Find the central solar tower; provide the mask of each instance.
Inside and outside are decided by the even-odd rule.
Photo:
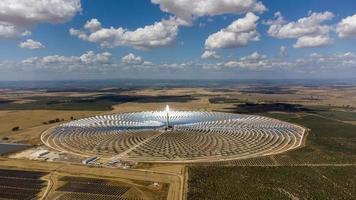
[[[169,123],[169,113],[170,109],[168,105],[166,105],[166,110],[165,108],[166,114],[166,119],[167,117],[166,122],[166,129],[168,130],[170,126]]]

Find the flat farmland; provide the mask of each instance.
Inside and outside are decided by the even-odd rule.
[[[74,120],[77,119],[94,115],[101,112],[89,111],[66,111],[44,110],[14,110],[10,111],[0,111],[0,142],[2,138],[7,138],[13,142],[23,142],[29,144],[40,144],[40,134],[45,130],[54,125],[58,124],[63,121],[70,121],[72,116]],[[54,120],[58,119],[59,122],[56,122],[48,124],[50,120]],[[19,130],[15,131],[11,131],[15,127],[19,127]]]
[[[58,119],[70,120],[71,117],[76,118],[76,119],[94,115],[100,112],[86,111],[62,111],[42,110],[38,110],[20,111],[14,110],[16,111],[0,111],[0,118],[1,122],[0,127],[1,132],[10,133],[13,127],[19,126],[20,130],[37,126],[41,126],[44,122],[48,122],[49,120]]]

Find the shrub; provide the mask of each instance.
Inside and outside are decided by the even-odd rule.
[[[10,139],[7,137],[3,137],[2,140],[6,140],[6,141]]]

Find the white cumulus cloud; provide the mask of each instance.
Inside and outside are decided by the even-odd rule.
[[[317,47],[321,47],[332,43],[332,39],[328,36],[330,35],[317,35],[315,36],[303,36],[297,39],[297,42],[292,46],[295,48],[300,48]]]
[[[231,24],[227,27],[211,35],[206,39],[205,44],[205,48],[207,49],[230,48],[246,46],[250,41],[259,41],[259,34],[256,29],[259,17],[254,14],[250,12],[243,18],[238,19]]]
[[[241,57],[239,60],[235,61],[230,61],[220,64],[225,67],[236,68],[258,69],[264,68],[268,68],[269,66],[269,61],[267,60],[267,56],[259,53],[258,52],[254,52],[244,57]]]
[[[40,23],[50,23],[54,24],[59,23],[63,23],[70,20],[77,12],[81,11],[81,5],[80,0],[15,0],[0,0],[0,38],[11,38],[20,37],[24,35],[28,35],[30,29]]]
[[[89,51],[79,56],[71,56],[53,55],[42,57],[33,57],[26,59],[22,61],[23,64],[32,65],[44,66],[53,65],[67,66],[78,65],[89,65],[102,64],[106,64],[110,63],[111,58],[112,54],[108,52],[98,53],[94,53],[93,51]]]
[[[70,30],[70,34],[77,37],[82,40],[98,43],[103,47],[112,48],[120,46],[130,46],[139,49],[150,49],[165,46],[172,44],[175,40],[178,33],[178,27],[181,23],[175,18],[171,17],[171,18],[162,20],[153,24],[131,31],[121,27],[115,28],[114,27],[106,28],[101,27],[101,23],[97,19],[93,19],[87,22],[84,26],[85,30],[80,30],[72,28]]]
[[[125,58],[134,63],[129,65],[122,62],[115,62],[110,59],[111,54],[106,52],[100,53],[87,52],[82,55],[78,56],[51,55],[43,57],[34,57],[26,59],[21,62],[15,61],[0,61],[0,69],[4,71],[18,72],[29,72],[33,71],[66,73],[71,72],[70,74],[107,74],[131,72],[135,74],[145,72],[149,72],[155,74],[163,72],[166,73],[188,73],[197,72],[202,73],[207,72],[218,71],[227,73],[261,71],[267,71],[279,74],[283,73],[298,74],[311,74],[318,75],[322,73],[341,73],[339,72],[352,73],[356,71],[356,53],[350,52],[324,55],[315,53],[305,56],[297,58],[285,58],[281,57],[269,58],[265,55],[255,52],[235,60],[224,60],[223,62],[213,63],[185,62],[187,63],[155,63],[144,61],[133,54]]]
[[[93,32],[97,31],[101,29],[101,23],[96,19],[95,18],[91,19],[89,22],[88,20],[84,26],[84,28],[90,30],[92,32]]]
[[[267,58],[267,56],[262,54],[259,54],[259,53],[255,51],[256,52],[254,52],[247,56],[240,58],[240,60],[248,61],[252,60],[256,61],[254,60],[262,60]]]
[[[322,13],[311,13],[306,17],[298,19],[296,22],[285,22],[283,17],[280,13],[276,13],[275,16],[277,19],[273,21],[271,20],[266,23],[270,25],[268,32],[270,36],[280,39],[293,38],[297,39],[297,42],[292,46],[295,48],[299,48],[318,47],[327,45],[333,42],[331,38],[330,39],[329,33],[332,29],[331,25],[327,25],[321,24],[326,21],[330,20],[334,17],[333,13],[327,11]]]
[[[354,16],[349,16],[341,20],[337,25],[336,31],[339,37],[342,38],[356,38],[356,14],[352,15]]]
[[[90,51],[84,54],[79,57],[81,62],[86,64],[105,63],[109,63],[111,58],[112,54],[108,52],[99,53],[95,53],[92,51]]]
[[[263,24],[268,25],[279,25],[277,24],[281,25],[286,23],[286,22],[281,12],[277,11],[279,12],[275,12],[274,15],[275,19],[271,20],[272,19],[263,22]]]
[[[22,48],[33,49],[37,49],[44,48],[44,45],[41,43],[37,41],[35,41],[31,39],[27,39],[26,41],[20,43],[19,46]]]
[[[143,64],[144,61],[143,60],[140,56],[137,56],[132,53],[129,53],[129,54],[122,57],[121,60],[124,64],[133,65]]]
[[[3,22],[0,21],[0,38],[9,38],[18,37],[30,32],[23,30],[25,29],[20,29],[15,26],[14,25]]]
[[[220,57],[215,51],[207,50],[206,51],[205,50],[201,56],[201,58],[206,59],[215,59]]]
[[[151,0],[152,3],[159,5],[161,10],[173,14],[188,24],[195,18],[205,16],[212,16],[224,14],[241,14],[249,12],[256,12],[261,13],[267,10],[263,3],[255,0]]]

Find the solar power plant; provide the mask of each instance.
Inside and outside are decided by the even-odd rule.
[[[69,122],[43,132],[41,139],[46,145],[57,150],[87,156],[114,156],[121,159],[143,162],[206,162],[232,160],[262,156],[281,153],[299,147],[302,143],[305,132],[305,128],[293,124],[266,117],[251,115],[234,114],[215,112],[175,111],[149,111],[97,116]]]
[[[10,170],[0,169],[0,199],[39,199],[38,195],[45,186],[46,188],[47,182],[40,178],[44,176],[48,173],[40,172],[30,171]]]
[[[119,183],[117,183],[102,179],[89,178],[73,177],[64,177],[58,180],[63,185],[56,189],[56,197],[52,197],[59,200],[76,200],[80,199],[87,200],[93,199],[112,200],[116,199],[117,200],[144,200],[141,198],[130,197],[130,195],[126,195],[131,188],[132,187],[116,185]],[[133,189],[136,193],[138,192]]]

